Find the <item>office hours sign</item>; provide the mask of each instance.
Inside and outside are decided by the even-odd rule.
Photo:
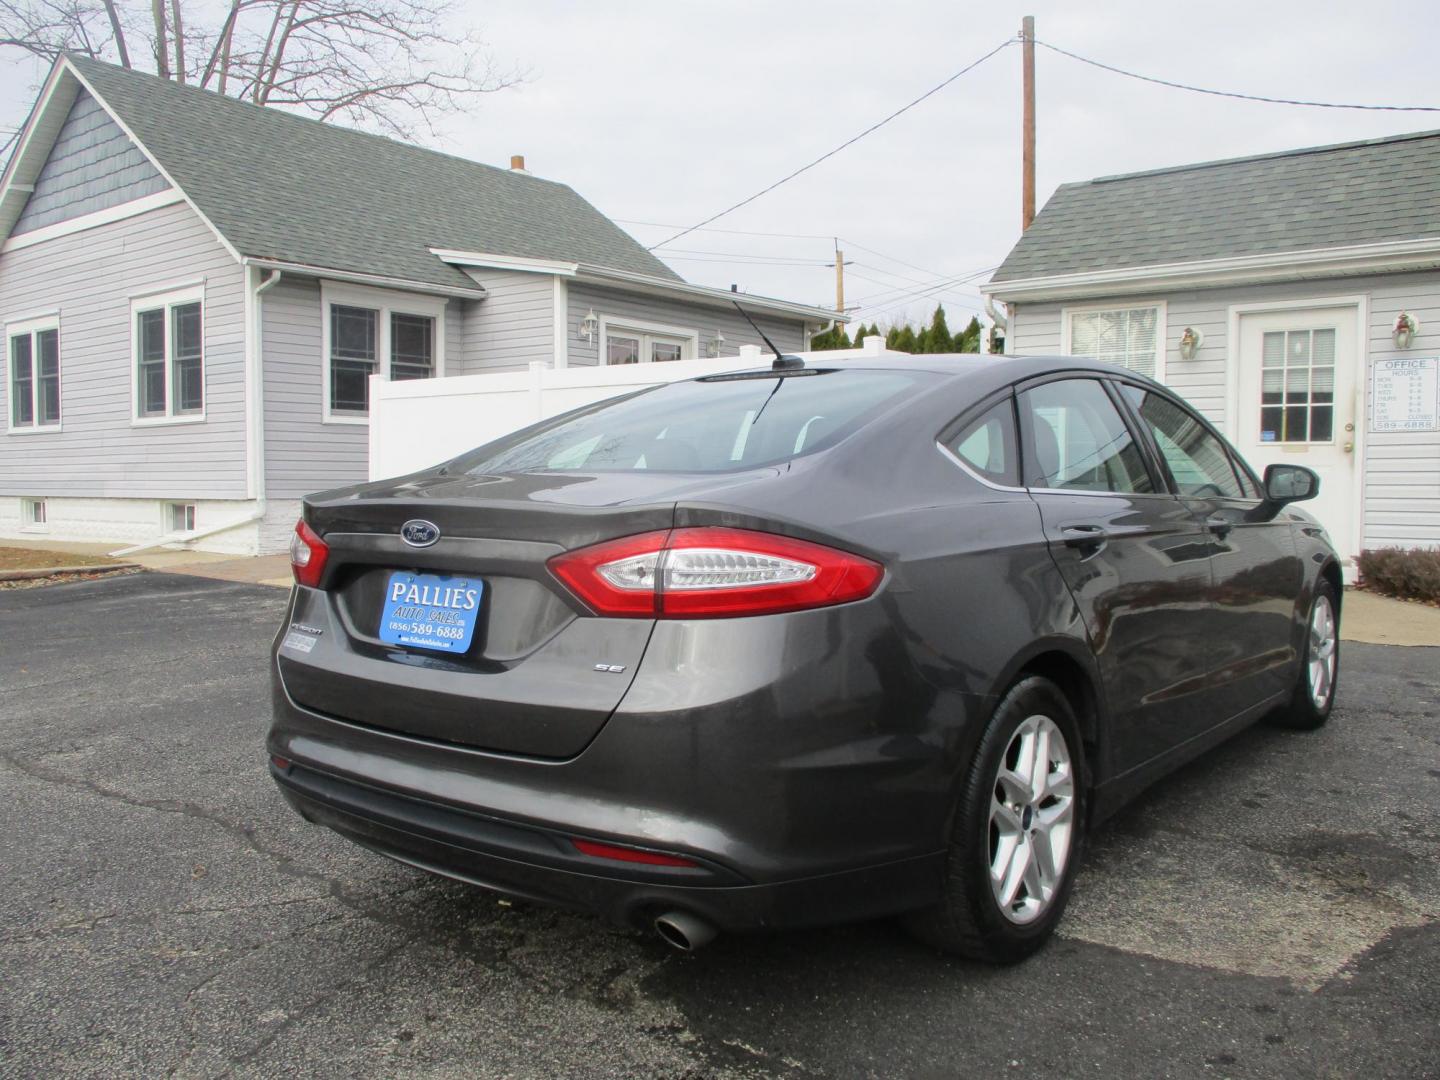
[[[1373,370],[1371,431],[1378,432],[1440,430],[1440,357],[1384,359],[1375,361]]]

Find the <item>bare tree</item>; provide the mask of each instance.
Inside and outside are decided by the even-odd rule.
[[[460,111],[477,96],[516,84],[525,76],[520,70],[500,68],[476,32],[451,29],[460,0],[230,0],[224,7],[207,0],[0,0],[0,47],[49,59],[67,51],[153,71],[159,75],[265,105],[278,106],[404,138],[412,138],[422,126],[433,133],[441,116]],[[141,39],[149,47],[137,55],[128,47]]]

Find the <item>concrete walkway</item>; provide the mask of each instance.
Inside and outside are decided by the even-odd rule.
[[[1347,588],[1342,605],[1341,630],[1342,640],[1387,645],[1418,646],[1440,646],[1440,608],[1413,601],[1405,601]]]
[[[247,557],[188,550],[170,550],[159,548],[132,554],[115,561],[138,565],[147,570],[184,574],[234,582],[266,585],[289,588],[293,581],[287,554]],[[49,541],[28,539],[0,541],[4,546],[95,557],[103,556],[123,545],[103,543]]]

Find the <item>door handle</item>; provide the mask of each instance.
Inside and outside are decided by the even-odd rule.
[[[1234,528],[1234,522],[1226,517],[1219,515],[1213,515],[1207,519],[1206,524],[1207,529],[1223,539]]]
[[[1108,540],[1108,532],[1103,527],[1096,525],[1075,525],[1063,527],[1060,531],[1065,544],[1070,547],[1082,550],[1088,554],[1093,554],[1099,551]]]

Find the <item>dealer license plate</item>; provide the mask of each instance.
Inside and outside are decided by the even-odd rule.
[[[386,589],[379,630],[379,638],[386,643],[446,652],[461,653],[467,650],[472,642],[484,591],[484,581],[475,578],[396,571],[391,574]]]

